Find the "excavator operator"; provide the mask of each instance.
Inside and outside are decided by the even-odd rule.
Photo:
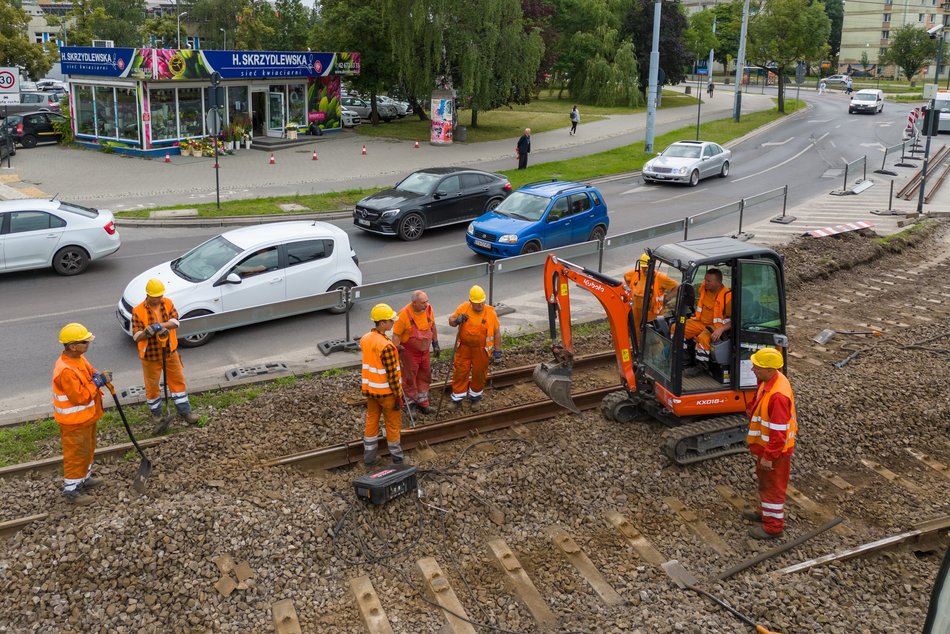
[[[645,300],[646,280],[650,257],[647,253],[642,253],[635,267],[624,274],[624,279],[633,297],[632,307],[636,334],[638,342],[640,337],[639,329],[642,317]],[[667,294],[674,295],[679,284],[666,274],[655,269],[650,303],[647,309],[647,320],[651,321],[664,312]]]
[[[716,268],[709,268],[700,287],[699,299],[697,303],[695,316],[685,321],[684,340],[696,340],[696,361],[708,362],[710,358],[710,349],[713,343],[718,342],[731,328],[732,303],[731,291],[722,282],[722,272]]]

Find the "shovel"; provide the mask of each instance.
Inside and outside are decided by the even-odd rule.
[[[735,609],[723,600],[708,592],[697,587],[698,580],[690,573],[676,560],[671,560],[661,564],[664,570],[679,587],[691,590],[711,600],[725,609],[741,621],[754,629],[759,634],[780,634],[758,624],[753,620]]]
[[[823,329],[817,336],[813,338],[813,341],[823,345],[832,339],[836,334],[849,335],[869,335],[880,336],[884,333],[874,330],[859,331],[849,330],[845,330]]]
[[[137,442],[129,425],[121,405],[118,399],[113,385],[109,382],[107,385],[128,435],[142,459],[132,485],[133,489],[139,493],[144,494],[146,490],[146,482],[151,473],[151,463]]]

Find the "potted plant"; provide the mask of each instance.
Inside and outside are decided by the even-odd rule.
[[[179,143],[179,148],[182,156],[191,156],[192,151],[192,147],[191,142],[187,139],[182,139]]]
[[[292,122],[285,125],[286,137],[289,140],[296,140],[298,137],[298,129],[299,127],[297,123]]]
[[[244,139],[245,147],[246,149],[250,149],[252,145],[252,138],[247,130],[244,134]]]
[[[233,149],[233,141],[234,137],[232,128],[230,126],[225,128],[222,132],[222,139],[224,144],[224,148],[227,150]]]

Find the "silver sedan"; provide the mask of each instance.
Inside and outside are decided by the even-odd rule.
[[[642,177],[646,183],[665,181],[687,183],[691,186],[696,186],[701,179],[716,175],[724,179],[729,173],[731,157],[731,151],[713,142],[699,141],[679,141],[670,145],[659,155],[645,163],[642,170]]]

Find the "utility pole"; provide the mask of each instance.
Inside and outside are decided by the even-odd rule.
[[[737,61],[734,106],[734,110],[733,117],[736,122],[740,122],[741,104],[741,95],[742,77],[744,72],[746,49],[746,43],[749,14],[749,0],[744,0]]]
[[[709,82],[712,83],[712,79],[713,77],[712,72],[714,60],[714,50],[712,47],[709,52],[708,64],[707,65]],[[712,31],[714,37],[716,33],[716,19],[714,16],[714,21],[712,27]]]
[[[654,154],[654,143],[657,91],[659,64],[659,45],[660,25],[662,0],[655,0],[652,49],[650,57],[650,64],[647,97],[647,117],[644,149],[646,154]]]
[[[945,26],[940,32],[939,38],[937,44],[937,52],[934,85],[934,96],[929,101],[928,113],[925,119],[925,126],[926,140],[921,172],[921,178],[916,211],[919,214],[923,212],[923,208],[927,178],[927,174],[933,127],[936,127],[939,135],[939,128],[940,112],[935,109],[935,101],[936,91],[939,87],[939,76],[943,45]]]

